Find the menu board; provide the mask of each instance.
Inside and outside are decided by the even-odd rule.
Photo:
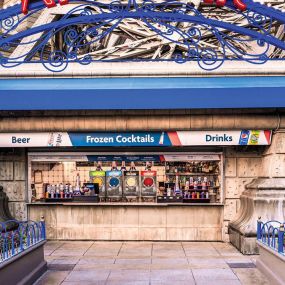
[[[124,171],[124,187],[123,196],[126,197],[135,196],[139,196],[139,171]]]
[[[107,197],[122,197],[122,171],[106,171],[106,189]]]
[[[93,184],[94,183],[98,184],[99,188],[99,197],[105,197],[106,195],[106,191],[105,174],[106,174],[105,171],[91,171],[89,172],[90,180]]]
[[[141,196],[156,196],[157,186],[156,187],[157,181],[157,172],[155,171],[141,171]]]

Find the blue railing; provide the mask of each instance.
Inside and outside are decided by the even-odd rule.
[[[1,236],[0,241],[0,263],[5,261],[14,256],[39,243],[45,240],[46,238],[45,222],[43,220],[39,222],[29,221],[23,221],[25,222],[14,220],[3,222],[0,223],[0,232]],[[13,230],[9,230],[12,226]]]
[[[265,245],[276,251],[281,254],[285,255],[284,252],[284,223],[282,223],[278,221],[269,221],[265,223],[264,223],[259,219],[257,223],[257,240],[261,242]]]

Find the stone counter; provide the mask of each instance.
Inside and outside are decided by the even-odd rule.
[[[135,240],[174,241],[178,240],[183,241],[223,241],[223,214],[224,208],[222,204],[178,204],[136,203],[134,204],[128,203],[34,203],[27,205],[28,209],[28,217],[32,220],[39,220],[41,216],[45,217],[47,233],[47,238],[51,240]]]

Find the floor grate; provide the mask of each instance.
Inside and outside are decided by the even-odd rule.
[[[226,263],[228,264],[230,268],[256,268],[256,265],[254,263],[250,262],[248,263]]]
[[[48,264],[48,270],[57,271],[72,271],[74,269],[75,265],[73,264]]]

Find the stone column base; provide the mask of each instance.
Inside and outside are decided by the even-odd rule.
[[[242,253],[246,255],[260,254],[259,253],[259,249],[256,243],[256,237],[247,237],[242,234],[234,229],[233,228],[229,228],[229,234],[230,242]]]

